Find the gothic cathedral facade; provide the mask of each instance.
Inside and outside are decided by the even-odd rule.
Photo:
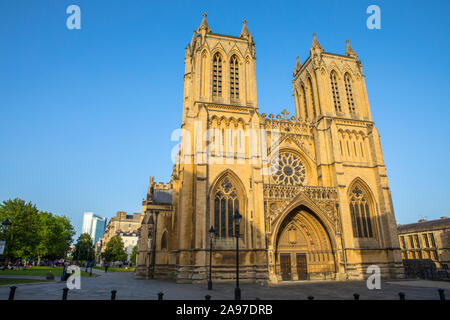
[[[255,45],[245,21],[239,37],[212,33],[205,16],[186,49],[182,124],[180,132],[181,143],[169,183],[155,183],[151,177],[147,197],[143,202],[144,217],[140,230],[136,277],[175,279],[179,283],[203,282],[208,279],[211,259],[213,281],[236,279],[236,240],[239,246],[240,276],[241,281],[276,283],[283,280],[324,279],[344,280],[366,278],[368,266],[377,265],[383,277],[402,278],[403,269],[389,185],[378,132],[372,119],[361,63],[348,42],[345,55],[325,52],[314,35],[310,55],[301,66],[298,56],[292,81],[295,103],[295,117],[285,110],[279,115],[260,113],[258,108],[255,63]],[[242,217],[237,238],[234,216],[237,211]]]

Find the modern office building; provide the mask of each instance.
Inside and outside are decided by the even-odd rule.
[[[95,214],[96,213],[90,212],[85,212],[83,218],[82,233],[88,233],[91,237],[93,241],[94,244],[102,238],[104,234],[106,229],[107,219]]]

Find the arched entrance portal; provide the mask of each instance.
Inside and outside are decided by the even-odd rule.
[[[300,206],[291,211],[285,218],[281,224],[276,239],[276,248],[275,255],[277,276],[278,280],[297,280],[320,279],[334,279],[335,275],[335,260],[330,238],[327,231],[314,213],[304,206]]]

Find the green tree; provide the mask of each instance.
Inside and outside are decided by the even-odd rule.
[[[116,235],[111,238],[107,244],[105,250],[102,254],[102,258],[106,261],[108,262],[119,261],[125,261],[127,258],[127,254],[125,253],[123,240],[120,236]]]
[[[86,233],[82,233],[84,234],[81,234],[77,241],[73,254],[73,258],[74,260],[83,261],[87,261],[94,260],[94,252],[93,243],[92,239],[90,235]]]
[[[41,233],[41,240],[40,245],[43,249],[42,256],[52,260],[64,258],[69,248],[72,237],[75,233],[74,229],[67,217],[63,216],[56,216],[47,212],[41,212],[41,227],[40,225]]]
[[[12,224],[4,236],[7,242],[5,253],[5,256],[12,259],[22,258],[26,260],[36,255],[40,242],[39,230],[40,228],[40,220],[38,208],[30,202],[26,203],[24,200],[16,198],[17,199],[4,201],[0,206],[0,220],[3,221],[8,218]]]
[[[137,245],[135,245],[132,250],[132,252],[130,258],[130,262],[134,263],[135,264],[136,264],[137,252]]]
[[[4,201],[0,206],[0,220],[2,221],[8,218],[12,224],[7,233],[3,236],[7,241],[6,252],[6,256],[13,259],[22,258],[26,260],[29,258],[37,258],[39,263],[41,258],[55,259],[64,257],[70,245],[71,238],[74,234],[74,229],[68,218],[54,215],[52,213],[39,211],[36,206],[29,202],[16,198],[17,199]]]

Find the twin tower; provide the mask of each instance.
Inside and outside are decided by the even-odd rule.
[[[368,266],[377,265],[383,277],[396,278],[404,275],[390,191],[379,136],[372,120],[361,63],[348,42],[344,55],[325,52],[314,35],[309,57],[301,64],[298,57],[293,74],[295,112],[291,117],[286,109],[279,115],[261,113],[258,108],[255,63],[255,45],[245,20],[239,37],[212,33],[205,15],[185,51],[185,73],[180,147],[169,183],[155,183],[151,177],[147,197],[143,202],[144,219],[140,231],[136,277],[174,279],[178,282],[207,282],[212,242],[212,281],[230,281],[236,278],[236,240],[239,246],[240,279],[249,282],[277,282],[287,280],[328,279],[360,279],[366,277]],[[242,217],[239,229],[233,217],[237,211]]]

